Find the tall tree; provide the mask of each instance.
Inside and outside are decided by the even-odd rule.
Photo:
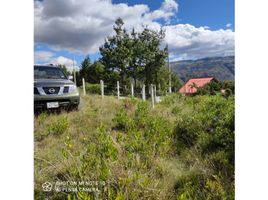
[[[114,30],[116,35],[108,37],[105,41],[104,45],[100,47],[101,58],[100,60],[105,67],[105,71],[112,72],[118,72],[120,77],[121,83],[124,87],[127,83],[130,77],[134,79],[135,89],[137,85],[137,80],[143,81],[148,87],[151,84],[157,84],[159,80],[160,73],[159,72],[161,67],[165,66],[165,61],[167,57],[167,50],[166,48],[162,50],[160,48],[161,42],[165,36],[164,31],[153,31],[147,28],[146,28],[141,32],[137,33],[134,28],[130,35],[123,27],[124,23],[122,19],[118,18],[115,22]]]
[[[180,79],[179,79],[177,74],[171,71],[171,79],[172,87],[172,91],[177,92],[182,86]]]
[[[98,83],[103,79],[105,71],[104,68],[104,66],[101,62],[97,61],[96,61],[89,67],[88,72],[88,80],[89,78],[88,82],[93,83]]]
[[[100,48],[100,52],[102,56],[101,61],[105,66],[106,70],[111,71],[115,71],[119,72],[121,81],[121,83],[123,86],[126,84],[126,80],[128,75],[128,69],[131,59],[130,40],[129,36],[126,31],[123,27],[124,23],[122,19],[118,18],[115,22],[114,30],[116,34],[113,36],[107,38],[103,46],[101,47]]]
[[[58,67],[60,67],[65,74],[65,75],[69,76],[67,75],[70,75],[70,73],[67,69],[67,67],[63,64],[59,64]]]
[[[142,61],[143,47],[143,45],[141,41],[137,32],[136,33],[134,27],[132,30],[130,44],[129,48],[130,48],[131,55],[131,59],[129,69],[128,67],[129,72],[128,74],[132,77],[134,81],[134,86],[136,92],[137,89],[137,81],[138,79],[143,77],[142,74],[143,71],[145,66],[144,65]]]
[[[79,72],[81,78],[84,78],[86,82],[89,82],[89,69],[91,65],[89,56],[87,55],[84,60],[83,60],[81,64],[81,68],[80,73]]]
[[[141,55],[142,65],[144,66],[143,75],[144,81],[147,86],[149,86],[149,84],[158,84],[158,80],[159,72],[160,68],[165,65],[165,61],[167,57],[167,49],[161,50],[160,48],[161,42],[165,36],[164,32],[162,30],[158,32],[145,28],[139,35],[139,39],[142,45],[141,51]]]

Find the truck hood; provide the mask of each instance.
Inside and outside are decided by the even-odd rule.
[[[40,87],[43,86],[58,86],[69,85],[73,85],[75,84],[71,81],[66,79],[35,79],[34,82],[34,86]]]

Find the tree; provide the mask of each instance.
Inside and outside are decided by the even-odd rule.
[[[172,87],[172,91],[176,91],[175,92],[179,90],[182,86],[181,82],[178,77],[177,74],[176,74],[173,72],[171,72],[171,79]]]
[[[87,76],[88,78],[88,82],[93,83],[99,83],[104,77],[104,73],[105,71],[104,66],[101,62],[97,61],[95,61],[89,68],[87,74],[88,72]]]
[[[84,78],[86,82],[89,82],[89,71],[90,65],[91,65],[89,56],[86,56],[84,60],[82,61],[81,65],[81,69],[79,74],[81,78]]]
[[[120,74],[121,83],[123,86],[126,84],[126,80],[128,76],[128,69],[131,59],[131,53],[130,46],[131,44],[129,36],[126,31],[123,27],[124,23],[122,19],[118,18],[115,22],[114,30],[116,34],[116,35],[107,38],[103,46],[101,47],[100,48],[100,52],[102,56],[101,60],[100,58],[101,63],[105,66],[105,70],[109,72],[113,72],[116,71]],[[124,91],[124,86],[123,89]]]
[[[143,81],[147,85],[147,89],[150,84],[158,84],[160,73],[159,75],[160,68],[165,65],[165,61],[167,57],[167,49],[161,50],[160,47],[161,42],[165,36],[162,30],[158,32],[146,28],[140,33],[135,32],[135,29],[133,29],[130,35],[123,27],[124,23],[122,19],[118,18],[115,22],[114,30],[116,35],[106,38],[104,45],[100,47],[100,52],[102,56],[100,60],[105,67],[105,72],[118,72],[120,77],[121,83],[124,92],[125,87],[131,78],[135,79],[134,80],[135,90],[137,86],[137,80]]]
[[[168,88],[169,72],[167,67],[165,65],[161,67],[158,72],[158,81],[157,79],[158,84],[156,84],[156,86],[158,90],[160,93],[160,95],[164,95],[168,89]]]
[[[227,98],[228,98],[233,95],[234,95],[234,81],[222,81],[212,80],[211,82],[202,87],[197,87],[197,85],[196,84],[191,86],[191,88],[196,88],[197,90],[197,95],[214,95],[218,93],[220,93]]]
[[[60,67],[64,73],[64,74],[68,76],[68,75],[72,74],[67,70],[67,67],[65,65],[61,64],[59,64],[58,67]]]
[[[142,62],[142,56],[143,50],[142,52],[143,45],[141,41],[138,36],[138,33],[134,31],[136,30],[133,27],[131,35],[131,43],[130,47],[131,51],[131,59],[129,69],[128,67],[129,72],[128,74],[133,78],[134,82],[134,89],[136,92],[137,88],[137,81],[138,79],[143,77],[142,75],[143,69],[144,71],[144,66]]]
[[[82,84],[82,80],[83,76],[82,78],[81,75],[79,71],[76,71],[75,74],[76,78],[76,82],[77,86],[81,86]]]
[[[161,67],[165,66],[167,55],[167,47],[163,50],[160,49],[160,46],[161,42],[165,36],[164,32],[162,30],[158,32],[146,28],[139,34],[139,38],[141,42],[141,62],[143,67],[144,65],[144,70],[142,71],[145,84],[148,89],[150,84],[158,84],[158,78]]]

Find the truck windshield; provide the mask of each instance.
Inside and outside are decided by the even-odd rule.
[[[56,67],[51,67],[39,66],[35,66],[34,69],[34,79],[67,79],[66,75],[62,72],[62,70]]]

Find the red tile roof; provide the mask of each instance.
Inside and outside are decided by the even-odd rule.
[[[194,87],[192,86],[194,85],[199,88],[200,88],[211,82],[213,79],[214,81],[214,77],[209,77],[205,78],[193,78],[187,81],[185,84],[179,91],[181,94],[193,94],[197,92],[197,89]]]

